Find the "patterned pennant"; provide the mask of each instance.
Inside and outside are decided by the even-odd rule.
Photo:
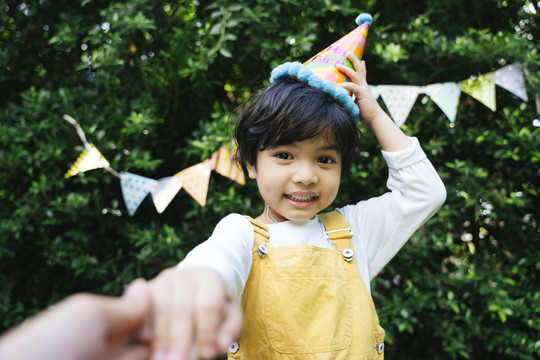
[[[177,194],[182,187],[182,181],[176,176],[172,176],[159,179],[157,184],[151,192],[153,201],[157,211],[160,214],[165,210],[172,200]]]
[[[459,84],[460,89],[485,105],[493,111],[496,111],[495,87],[494,78],[494,73],[492,72],[477,77],[461,81]]]
[[[204,162],[192,166],[176,174],[180,179],[186,192],[203,207],[205,207],[208,190],[210,177],[212,169],[208,162]]]
[[[95,169],[99,168],[108,167],[109,163],[103,156],[99,151],[93,144],[89,144],[91,149],[85,149],[80,155],[70,169],[66,172],[65,177],[66,178],[76,175],[80,172],[84,172]]]
[[[120,182],[123,196],[126,207],[130,216],[133,216],[140,205],[149,192],[153,190],[158,183],[156,180],[130,173],[125,173],[121,175]]]
[[[220,149],[213,153],[209,160],[208,158],[210,168],[215,171],[219,174],[228,178],[242,185],[245,185],[245,177],[243,172],[241,168],[234,157],[235,148],[234,143],[225,145],[220,148]]]
[[[416,86],[390,85],[379,85],[377,88],[393,119],[398,126],[402,126],[405,122],[420,91],[420,87]]]
[[[522,65],[519,63],[515,63],[502,68],[495,71],[495,75],[494,80],[496,85],[502,87],[520,98],[526,102],[528,101],[522,68]]]
[[[460,88],[456,83],[452,82],[445,83],[431,84],[425,87],[425,93],[435,102],[448,118],[452,122],[454,122],[457,114],[457,109],[461,92]]]

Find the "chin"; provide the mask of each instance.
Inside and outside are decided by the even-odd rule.
[[[311,214],[292,216],[287,216],[287,219],[290,221],[305,221],[313,219],[317,214],[315,213],[316,214]]]

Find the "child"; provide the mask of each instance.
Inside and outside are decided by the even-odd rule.
[[[327,93],[296,79],[282,78],[254,98],[241,115],[236,131],[239,159],[250,179],[255,179],[266,206],[254,220],[238,214],[231,214],[220,221],[209,239],[195,248],[179,265],[176,271],[167,270],[151,282],[155,303],[154,332],[154,359],[214,358],[229,345],[229,359],[366,359],[383,358],[384,330],[380,327],[370,294],[370,281],[388,262],[416,230],[439,209],[446,197],[444,186],[414,137],[408,138],[380,107],[368,88],[364,63],[352,54],[347,54],[354,68],[337,66],[351,81],[339,85],[353,93],[363,122],[367,124],[378,140],[389,168],[388,194],[349,205],[327,215],[319,213],[332,204],[338,192],[342,173],[349,168],[359,134],[351,114]],[[241,316],[235,299],[240,299],[244,318],[241,337],[232,343],[240,330]]]

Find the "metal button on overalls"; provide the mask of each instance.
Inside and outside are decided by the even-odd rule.
[[[231,354],[235,354],[239,350],[239,346],[238,342],[233,342],[229,347],[228,349]]]

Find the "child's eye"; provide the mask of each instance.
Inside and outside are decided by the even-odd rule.
[[[280,153],[276,153],[274,156],[282,160],[288,160],[292,159],[292,157],[289,153],[283,152],[278,152]]]
[[[325,156],[321,156],[323,157],[319,157],[318,161],[323,164],[329,164],[336,163],[336,161],[331,157]]]

